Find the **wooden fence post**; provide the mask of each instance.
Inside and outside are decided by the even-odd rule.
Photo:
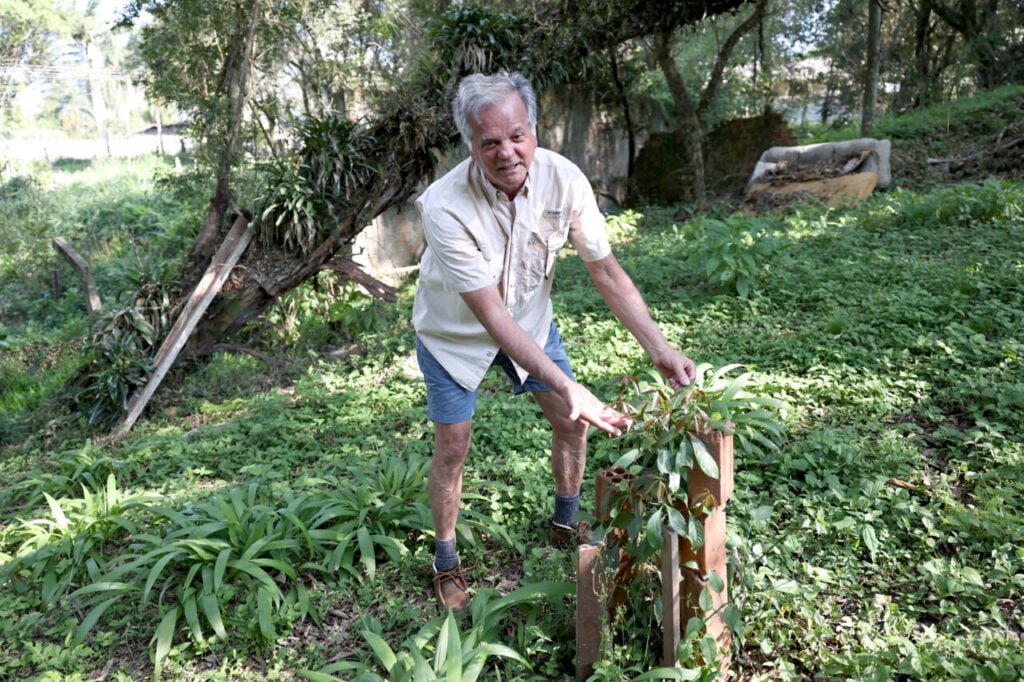
[[[583,682],[593,674],[595,663],[599,660],[603,630],[606,617],[602,596],[605,592],[603,543],[582,545],[578,547],[577,585],[576,640],[576,682]]]
[[[102,306],[95,280],[88,263],[70,244],[64,237],[57,237],[52,240],[52,244],[55,250],[69,262],[78,274],[88,314],[94,315],[102,311]]]
[[[253,237],[253,229],[250,223],[250,217],[243,212],[239,214],[200,281],[196,286],[154,358],[154,368],[144,388],[129,401],[127,414],[108,438],[116,441],[129,431],[139,417],[179,354],[186,344],[199,321],[225,282]]]
[[[681,640],[681,633],[686,624],[682,622],[682,608],[681,593],[679,539],[678,534],[667,525],[662,528],[662,550],[661,561],[663,628],[663,666],[674,667],[678,665],[678,646]]]
[[[708,631],[719,644],[719,664],[723,678],[727,677],[731,659],[731,634],[724,620],[723,611],[728,601],[726,529],[725,506],[733,491],[734,477],[734,452],[733,435],[713,431],[701,435],[719,469],[719,478],[710,478],[696,465],[690,472],[687,483],[688,498],[692,507],[698,502],[705,502],[710,511],[697,513],[704,532],[704,543],[696,552],[684,537],[680,559],[682,567],[685,612],[682,623],[695,616],[706,620]],[[699,607],[699,597],[703,589],[708,586],[708,576],[715,572],[722,580],[724,587],[720,593],[711,589],[712,607],[706,611]],[[697,569],[687,568],[685,564],[695,561]]]

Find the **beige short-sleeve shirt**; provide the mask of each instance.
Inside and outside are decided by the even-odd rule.
[[[432,184],[415,202],[421,214],[427,247],[423,254],[413,311],[413,324],[422,343],[462,387],[476,390],[499,349],[459,294],[496,284],[510,314],[541,347],[545,345],[552,317],[550,297],[554,267],[558,252],[568,240],[585,262],[600,260],[611,253],[604,222],[587,177],[572,162],[549,150],[537,148],[524,187],[512,201],[491,185],[470,157]],[[516,364],[521,380],[528,374]]]

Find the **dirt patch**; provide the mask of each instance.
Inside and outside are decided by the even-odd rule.
[[[986,179],[1024,180],[1024,96],[1015,98],[1012,106],[1006,107],[995,122],[989,120],[983,124],[967,120],[938,131],[933,139],[903,138],[897,135],[892,135],[892,166],[895,183],[908,189],[925,189],[938,185],[968,182],[979,182]]]

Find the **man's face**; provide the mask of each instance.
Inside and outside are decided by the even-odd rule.
[[[530,125],[526,108],[520,96],[512,92],[499,102],[482,110],[477,121],[471,120],[472,142],[471,155],[492,185],[504,192],[509,198],[513,198],[523,186],[537,146],[536,138]]]

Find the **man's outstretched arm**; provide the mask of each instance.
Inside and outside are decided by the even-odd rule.
[[[587,268],[599,292],[613,313],[637,340],[650,357],[654,365],[668,380],[671,386],[688,385],[695,376],[696,368],[693,361],[670,345],[657,325],[651,317],[646,303],[630,277],[623,269],[612,253],[599,260],[586,263]]]
[[[561,397],[565,407],[565,415],[572,420],[580,419],[614,435],[619,435],[619,428],[629,424],[630,418],[604,404],[586,388],[569,378],[546,354],[509,314],[495,284],[474,291],[462,293],[462,298],[493,339],[506,354],[533,376],[552,388],[555,393]]]

